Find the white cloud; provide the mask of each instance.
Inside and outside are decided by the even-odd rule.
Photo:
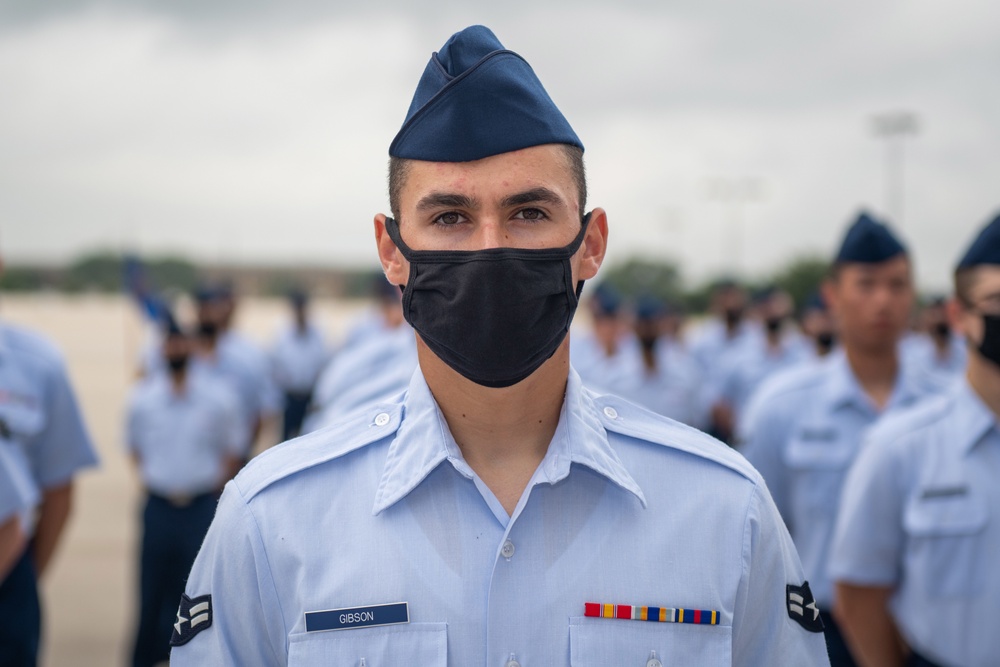
[[[180,249],[211,259],[374,263],[370,216],[385,207],[385,155],[427,58],[451,32],[468,22],[485,21],[509,47],[526,55],[586,143],[593,202],[610,209],[613,261],[634,252],[678,257],[691,277],[703,277],[729,266],[732,256],[725,206],[705,199],[706,178],[753,179],[762,184],[763,198],[744,207],[743,266],[752,274],[766,273],[796,252],[830,253],[845,223],[860,205],[882,206],[882,147],[869,131],[870,114],[898,107],[920,115],[922,133],[908,144],[905,235],[916,251],[922,283],[942,287],[959,247],[997,206],[1000,94],[995,85],[1000,9],[985,1],[967,2],[960,11],[931,1],[818,5],[773,1],[749,3],[631,3],[610,8],[598,3],[475,5],[454,3],[432,14],[415,9],[381,12],[301,1],[280,15],[262,5],[170,3],[140,13],[102,2],[96,10],[64,10],[8,23],[0,47],[0,228],[7,257],[64,257],[89,247],[128,244],[149,251]]]

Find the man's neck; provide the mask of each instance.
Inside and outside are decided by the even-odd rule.
[[[1000,367],[981,357],[977,351],[970,351],[966,375],[969,384],[982,401],[996,416],[1000,419]]]
[[[182,370],[178,371],[170,371],[170,382],[173,393],[177,395],[181,395],[185,392],[187,374],[186,370]]]
[[[899,362],[896,347],[867,349],[859,346],[845,343],[844,347],[847,360],[852,372],[864,392],[880,410],[884,409],[888,404],[894,390],[899,369]]]
[[[487,388],[467,380],[442,362],[418,339],[418,356],[424,377],[467,463],[493,492],[510,516],[535,471],[544,457],[556,429],[564,400],[569,367],[568,339],[556,353],[528,378],[511,387],[500,389]]]

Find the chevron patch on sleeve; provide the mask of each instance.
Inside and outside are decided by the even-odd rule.
[[[170,641],[170,646],[180,646],[186,644],[195,636],[212,625],[212,614],[211,595],[199,596],[193,599],[184,594],[181,599],[177,614],[173,632]]]

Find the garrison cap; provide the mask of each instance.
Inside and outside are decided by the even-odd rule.
[[[519,55],[506,49],[489,29],[483,26],[472,26],[453,35],[440,50],[432,55],[419,82],[404,123],[388,149],[391,157],[439,162],[460,162],[476,160],[537,145],[550,144],[569,144],[583,149],[582,143],[547,93],[529,64]]]
[[[836,263],[856,263],[871,264],[880,263],[907,252],[905,247],[886,225],[876,220],[866,212],[862,211],[848,230],[835,260]]]
[[[979,265],[1000,265],[1000,215],[997,215],[992,221],[983,228],[968,249],[956,268],[960,270]]]
[[[667,313],[664,302],[652,294],[644,293],[637,298],[635,306],[635,314],[637,319],[641,321],[647,321],[654,320],[663,316]]]
[[[613,286],[606,282],[598,285],[594,290],[592,296],[592,308],[594,316],[603,317],[613,317],[617,315],[621,308],[622,302],[622,296]]]

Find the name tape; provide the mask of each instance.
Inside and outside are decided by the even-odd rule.
[[[314,632],[402,624],[409,623],[408,602],[396,603],[318,611],[305,612],[306,632]]]

